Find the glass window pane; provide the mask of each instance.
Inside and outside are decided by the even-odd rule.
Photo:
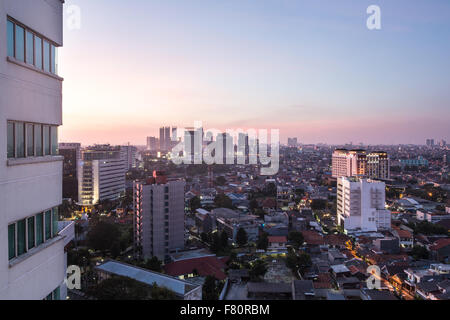
[[[57,50],[55,46],[53,45],[51,45],[51,72],[55,74],[57,74],[57,61],[56,63],[57,55]]]
[[[57,207],[52,209],[52,215],[53,233],[53,237],[57,236],[58,232],[58,219],[59,221],[58,213],[58,209]]]
[[[50,210],[45,212],[45,240],[47,240],[51,239],[52,234],[51,231],[51,225],[52,227],[51,220],[51,212]]]
[[[9,57],[14,57],[14,25],[11,21],[7,21],[7,53]]]
[[[50,72],[50,44],[46,41],[44,39],[43,44],[44,53],[43,51],[44,65],[44,71]]]
[[[43,125],[43,141],[44,151],[44,155],[50,155],[50,126],[46,125]]]
[[[36,124],[34,125],[35,135],[34,133],[36,152],[36,156],[41,156],[43,155],[43,151],[42,132],[42,125],[38,124]]]
[[[15,224],[13,224],[8,226],[8,244],[9,260],[13,259],[15,256],[15,243],[16,239],[15,234]]]
[[[7,157],[9,158],[13,158],[15,157],[14,152],[14,147],[15,149],[14,142],[14,123],[12,122],[8,122],[7,127]]]
[[[37,215],[36,216],[36,245],[38,246],[42,244],[43,242],[43,228],[43,214],[41,213]]]
[[[51,129],[51,151],[52,155],[57,155],[58,153],[58,127],[52,126]]]
[[[16,59],[21,61],[25,61],[25,32],[24,28],[20,27],[21,26],[16,25],[15,32],[15,57]]]
[[[21,158],[25,157],[25,143],[24,128],[24,124],[22,123],[17,123],[19,122],[15,123],[15,139],[16,145],[15,143],[16,153],[16,157]]]
[[[33,124],[27,124],[26,127],[26,135],[27,153],[27,157],[33,157],[34,155],[34,128]]]
[[[35,65],[37,68],[42,69],[42,39],[36,36],[35,37],[35,50],[36,54]]]
[[[28,218],[27,222],[28,232],[28,249],[34,248],[35,244],[35,218],[33,217],[29,218]]]
[[[26,221],[25,219],[20,221],[17,224],[17,228],[18,250],[18,254],[19,256],[25,253],[26,251]]]
[[[26,62],[29,64],[34,64],[34,46],[33,39],[34,37],[32,33],[28,31],[26,33]]]

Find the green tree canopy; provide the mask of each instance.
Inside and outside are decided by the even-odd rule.
[[[248,240],[248,236],[246,231],[242,228],[239,228],[239,229],[236,236],[236,241],[239,246],[243,246],[247,244]]]

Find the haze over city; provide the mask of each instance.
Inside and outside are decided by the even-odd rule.
[[[423,144],[428,137],[450,140],[448,127],[450,95],[448,88],[450,81],[448,52],[450,45],[450,3],[438,0],[412,4],[408,1],[376,1],[382,8],[382,29],[373,31],[366,29],[366,8],[374,1],[246,1],[144,1],[68,0],[65,5],[76,4],[81,10],[81,30],[65,30],[64,46],[60,51],[60,70],[65,79],[63,93],[63,125],[60,130],[61,141],[79,141],[84,144],[101,143],[121,144],[127,142],[144,145],[146,136],[155,135],[161,124],[189,127],[197,120],[203,121],[204,128],[255,128],[280,129],[282,144],[291,136],[297,136],[302,143],[312,143]]]

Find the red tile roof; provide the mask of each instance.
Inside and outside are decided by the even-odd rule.
[[[430,250],[434,250],[433,251],[442,249],[443,248],[450,245],[450,238],[442,238],[444,239],[440,239],[435,242],[434,242],[432,246],[430,246]]]
[[[284,236],[269,236],[268,239],[269,243],[285,243],[287,242],[287,238]]]
[[[191,259],[183,260],[170,263],[164,266],[164,270],[166,274],[173,276],[177,276],[186,275],[192,273],[196,269],[200,276],[214,275],[218,280],[222,280],[226,279],[226,275],[224,271],[226,266],[225,261],[228,259],[218,258],[212,255],[207,257],[195,258]]]

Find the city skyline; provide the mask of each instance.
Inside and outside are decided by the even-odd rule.
[[[279,129],[283,144],[289,137],[298,137],[300,143],[359,144],[424,144],[427,138],[450,140],[448,127],[450,94],[445,86],[450,82],[448,52],[450,45],[450,4],[438,0],[413,5],[408,1],[376,1],[382,11],[382,30],[371,31],[366,28],[367,8],[373,1],[342,1],[338,4],[331,1],[319,4],[309,1],[242,1],[152,2],[135,0],[130,2],[70,0],[65,4],[79,6],[81,13],[81,29],[69,30],[65,22],[65,46],[60,51],[60,70],[65,79],[63,91],[63,125],[60,130],[60,141],[78,141],[84,145],[100,143],[145,145],[146,136],[157,136],[159,127],[164,124],[188,127],[200,119],[206,126],[224,130],[231,128]]]

